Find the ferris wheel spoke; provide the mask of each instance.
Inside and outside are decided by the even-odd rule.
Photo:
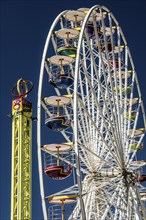
[[[83,140],[87,140],[87,142],[88,144],[92,136],[89,132],[89,130],[87,136],[85,132],[85,135],[81,135],[81,136]],[[90,135],[91,136],[89,140],[88,139],[89,133]],[[81,122],[80,121],[79,126],[83,121],[82,119]],[[84,113],[84,115],[85,115],[85,114]],[[94,138],[95,138],[95,137],[94,136]],[[90,145],[90,147],[91,147],[91,146]]]
[[[88,193],[84,198],[84,199],[86,202],[85,209],[89,211],[88,212],[87,219],[96,218],[99,216],[98,212],[101,211],[100,208],[97,210],[97,205],[98,207],[97,201],[98,197],[96,196],[96,192],[97,190],[94,185],[94,183],[93,185],[91,180],[90,185],[88,188]],[[103,203],[106,201],[102,198],[99,199],[103,199]]]
[[[47,198],[50,197],[60,195],[69,195],[73,193],[78,195],[78,185],[76,184],[71,186],[67,188],[66,188],[63,190],[57,192],[53,194],[51,194],[45,197],[45,199],[49,199]]]
[[[74,218],[72,219],[78,219],[78,218],[82,219],[80,208],[80,203],[78,199],[76,206],[75,206],[73,211],[69,218],[70,219]],[[86,207],[87,209],[88,203],[92,202],[91,201],[91,198],[90,193],[87,193],[86,196],[83,197],[83,199],[85,204],[85,208],[87,211]],[[86,184],[83,184],[83,191],[85,191],[85,192],[90,189],[91,185],[91,181],[86,187]],[[86,216],[87,218],[88,220],[88,216]]]
[[[134,218],[138,219],[136,218],[137,214],[136,212],[137,208],[137,204],[134,202],[135,198],[134,200],[132,193],[131,188],[130,186],[129,191],[127,195],[127,213],[126,214],[128,220],[129,218],[129,220]]]
[[[44,66],[46,70],[49,77],[50,79],[51,77],[51,72],[50,68],[47,63],[47,61],[45,61],[44,64]]]
[[[92,102],[91,111],[92,113],[92,117],[95,122],[95,120],[96,116],[95,118],[96,113],[94,105],[94,101],[95,97],[94,96],[94,92],[91,96]],[[94,79],[94,69],[91,61],[91,68],[90,66],[91,76],[91,85],[93,89],[95,83],[93,82],[95,82]],[[95,137],[96,133],[94,129],[93,132],[93,137]],[[93,42],[92,43],[92,39],[90,40],[91,42],[91,46]]]
[[[80,217],[80,205],[78,200],[77,203],[75,207],[72,211],[72,212],[69,217],[68,220],[77,219],[81,218]]]
[[[79,132],[81,136],[82,137],[84,137],[89,134],[89,130],[87,130],[86,122],[88,126],[89,122],[88,123],[86,119],[88,118],[84,115],[84,113],[82,109],[79,109],[79,116],[78,114],[79,119],[79,123],[78,124],[79,128]],[[85,143],[85,140],[82,138],[83,139],[83,143]]]
[[[60,20],[60,25],[61,29],[64,28],[63,19],[63,17],[61,17]]]
[[[118,199],[117,199],[116,203],[116,207],[114,219],[115,220],[119,218],[120,219],[125,218],[126,220],[126,216],[124,216],[128,213],[127,212],[126,208],[127,204],[125,200],[125,196],[123,194],[123,186],[119,191]],[[125,205],[123,206],[122,204],[124,201]]]
[[[83,61],[82,61],[84,64],[85,68],[87,68],[86,61],[86,56],[84,44],[84,39],[82,43],[83,44],[82,49],[83,47]],[[85,88],[87,97],[89,97],[89,89],[86,77],[85,80]],[[90,102],[88,98],[87,100],[87,106],[89,113],[90,111]],[[91,124],[89,120],[89,129],[91,126]]]
[[[96,28],[95,29],[95,33],[96,39],[98,43],[99,49],[99,53],[102,64],[104,77],[106,85],[106,88],[108,88],[106,79],[105,70],[103,59],[103,57],[101,51],[101,47],[97,31],[97,29],[96,24],[94,19],[93,22]],[[114,95],[113,91],[114,91],[112,83],[111,74],[111,69],[109,64],[109,60],[107,59],[108,72],[108,76],[110,80],[110,84],[111,88],[112,96],[114,108],[116,109],[116,106],[118,103],[116,105]],[[104,39],[105,47],[106,57],[108,57],[107,48],[107,43],[106,38],[104,33]],[[109,93],[108,94],[109,100],[112,116],[114,119],[113,115],[114,116],[112,109],[113,109],[112,106],[112,102],[111,104]],[[113,47],[112,32],[112,26],[110,30],[111,32],[111,38],[112,50],[113,52]],[[103,16],[102,14],[102,18],[103,32],[105,33],[104,21],[103,20]],[[116,119],[116,126],[118,129],[118,119],[116,116],[115,120]],[[101,13],[101,10],[100,11]],[[115,73],[115,70],[114,71]],[[116,80],[116,77],[115,78]]]
[[[96,159],[98,159],[100,164],[103,165],[103,164],[108,165],[111,167],[113,166],[116,170],[118,170],[117,166],[115,166],[114,162],[113,164],[111,160],[107,160],[97,154],[93,153],[95,152],[89,149],[91,148],[87,148],[85,144],[85,146],[79,142],[78,141],[78,145],[84,150],[86,154],[91,154],[96,157],[98,158]],[[89,156],[90,158],[90,155]]]
[[[135,215],[134,204],[134,200],[132,200],[130,199],[131,195],[131,193],[129,193],[128,203],[127,214],[128,218],[129,216],[129,220],[133,218]]]
[[[114,160],[116,160],[118,165],[121,167],[121,165],[117,158],[113,153],[110,148],[105,141],[103,136],[98,129],[97,125],[95,123],[92,119],[92,118],[88,112],[84,107],[84,105],[80,99],[79,100],[79,101],[81,105],[81,107],[83,107],[85,112],[89,118],[91,120],[92,124],[101,138],[103,142],[109,151],[112,157],[116,159]]]
[[[111,188],[113,191],[113,187],[112,189],[109,184],[107,181],[107,185],[109,190],[108,194],[106,191],[105,193],[104,187],[107,187],[103,185],[103,188],[101,184],[101,188],[100,190],[96,196],[96,198],[95,202],[92,203],[98,206],[98,213],[100,213],[100,216],[102,212],[102,219],[106,219],[104,218],[108,216],[113,216],[113,215],[110,208],[112,207],[110,206],[115,207],[116,207],[116,203],[118,191],[120,187],[120,185],[119,185],[115,188],[114,186],[114,189],[115,193],[113,194],[111,190]],[[100,206],[96,203],[99,198],[100,204]],[[95,190],[97,193],[97,188]],[[92,209],[95,210],[95,208]],[[95,193],[94,194],[95,196]],[[93,197],[92,198],[93,200]]]
[[[95,219],[99,217],[99,210],[101,209],[97,209],[97,202],[96,193],[94,192],[97,192],[93,189],[92,188],[94,188],[94,185],[93,185],[91,189],[91,194],[90,192],[88,199],[89,197],[89,203],[87,203],[87,209],[88,211],[89,209],[87,218],[90,219]]]
[[[137,206],[135,202],[135,195],[133,194],[135,194],[132,189],[133,188],[130,188],[129,199],[129,206],[127,211],[128,211],[129,216],[129,220],[133,218],[136,218]]]
[[[129,119],[131,116],[132,102],[133,97],[133,93],[135,80],[135,72],[133,71],[132,81],[131,88],[130,102],[129,111]],[[127,130],[129,133],[130,128],[130,124],[131,122],[132,121],[128,120]],[[134,122],[135,126],[133,126],[133,133],[136,127],[137,121],[137,120]],[[127,135],[129,135],[128,133]]]
[[[104,101],[106,109],[107,115],[108,115],[108,119],[110,122],[110,117],[109,113],[107,109],[106,100],[105,102],[104,97],[101,85],[100,80],[100,78],[99,80],[97,76],[97,78],[99,83],[99,85],[101,89],[100,93],[101,92],[102,93],[102,97]],[[116,128],[115,131],[114,133],[116,133]],[[115,150],[117,151],[117,147]],[[97,67],[95,66],[94,64],[95,68]],[[120,155],[122,155],[121,153]],[[89,47],[90,47],[90,46],[89,45]],[[92,52],[91,51],[91,53],[92,53]],[[97,72],[97,71],[96,70],[96,72]],[[108,90],[107,89],[107,91],[108,91]],[[116,139],[115,138],[115,140],[116,140]]]
[[[139,113],[141,105],[141,100],[139,100],[138,106],[136,112],[135,120],[133,125],[131,137],[130,144],[131,144],[133,136],[134,136],[134,132],[135,132],[138,121]],[[129,154],[130,150],[130,148],[128,152]],[[129,128],[128,132],[130,130]],[[129,134],[130,133],[126,134],[129,135]],[[129,125],[129,127],[130,127],[130,126]]]
[[[94,211],[92,211],[96,209],[95,208],[93,202],[94,200],[95,202],[94,195],[95,194],[91,194],[90,197],[89,196],[86,205],[87,203],[86,207],[86,211],[87,209],[88,211],[87,219],[92,219],[92,216],[94,216]]]
[[[90,162],[91,161],[89,161],[87,156],[88,156],[84,150],[80,149],[79,152],[80,152],[80,156],[82,163],[83,161],[83,166],[87,165],[86,166],[87,168],[91,167]],[[83,125],[82,127],[80,123],[78,123],[79,133],[78,138],[80,141],[80,135],[82,138],[82,143],[86,146],[87,145],[86,138],[83,137],[86,136],[87,131],[86,133]],[[81,116],[81,120],[83,124],[83,122],[84,118],[83,120]],[[83,115],[82,113],[81,115]]]
[[[84,71],[85,76],[90,87],[91,92],[93,100],[94,105],[95,107],[95,103],[99,111],[99,113],[101,116],[104,122],[104,124],[106,124],[105,120],[105,116],[103,116],[100,105],[98,102],[97,97],[94,90],[93,85],[90,80],[84,65],[82,61],[81,60],[82,67]],[[107,122],[111,124],[110,125],[112,125],[112,122],[110,121],[110,117],[108,114],[108,118],[109,122]],[[113,132],[113,127],[111,126],[111,128]]]
[[[134,133],[136,129],[138,119],[139,115],[139,112],[140,104],[139,102],[138,107],[136,111],[136,113],[135,122],[134,122],[132,130],[133,136],[131,136],[130,143],[131,146],[133,140],[132,140],[134,136]],[[127,160],[129,160],[130,152],[131,150],[128,146],[129,142],[128,144],[128,140],[125,147],[125,149],[127,153]],[[127,134],[128,135],[129,130],[126,130],[128,131]],[[128,122],[130,120],[129,118]],[[124,132],[126,133],[126,131]],[[130,118],[130,115],[129,116]]]
[[[84,90],[82,81],[81,74],[79,74],[79,86],[82,98],[84,103],[86,102],[86,100],[84,94]],[[84,115],[85,120],[82,120],[83,127],[85,132],[85,134],[89,132],[89,128],[92,126],[89,126],[89,121],[86,115],[86,118]],[[84,118],[83,117],[84,114],[81,109],[79,109],[80,115],[80,117]]]
[[[127,51],[127,47],[126,45],[125,56],[125,68],[124,66],[125,70],[125,90],[126,92],[127,84],[127,74],[128,68],[127,70],[128,62]],[[111,36],[111,40],[112,48],[112,52],[113,62],[115,63],[114,45],[113,35],[112,33]],[[114,67],[114,77],[115,87],[118,88],[117,81],[116,70]],[[109,12],[109,22],[110,28],[111,34],[112,32],[112,24],[111,15]],[[122,85],[121,78],[121,70],[119,67],[119,76],[120,82]],[[120,52],[120,50],[119,49],[121,45],[120,46],[120,41],[118,41],[118,56]],[[123,103],[122,104],[123,97],[121,96],[121,92],[122,92],[120,88],[121,103],[121,107]],[[126,104],[127,94],[125,94],[125,106],[127,103]],[[118,97],[117,88],[116,90],[116,97]],[[120,36],[119,31],[119,26],[118,29],[118,35],[120,38],[119,34]],[[119,108],[119,103],[117,100],[118,110]],[[122,86],[119,87],[122,88]],[[121,63],[120,61],[119,63]],[[123,131],[123,128],[122,129]],[[123,152],[124,154],[124,151]]]
[[[74,135],[75,150],[76,158],[76,163],[77,167],[76,169],[77,179],[79,190],[79,197],[80,205],[82,216],[82,218],[86,220],[86,216],[85,211],[84,204],[82,196],[82,185],[80,173],[80,164],[79,155],[79,151],[77,143],[78,137],[78,130],[77,132],[78,124],[76,119],[77,115],[77,110],[76,105],[77,101],[77,97],[75,94],[74,99],[74,107],[75,105],[74,114],[75,118],[74,123],[75,130]]]
[[[101,220],[103,220],[107,218],[105,217],[109,215],[107,214],[111,211],[111,207],[116,207],[115,200],[117,199],[118,195],[119,185],[115,190],[114,194],[109,196],[108,194],[107,196],[105,192],[104,195],[106,208],[102,216]]]
[[[121,157],[122,163],[123,165],[124,161],[123,157],[122,140],[122,132],[121,123],[122,125],[121,117],[122,119],[120,112],[120,102],[118,98],[114,99],[116,98],[115,97],[113,93],[114,89],[112,84],[111,82],[111,85],[113,101],[114,108],[118,110],[118,117],[116,117],[116,123],[120,126],[117,126],[117,132],[118,130],[117,136],[119,133],[119,149]],[[116,97],[117,97],[118,97],[117,86],[117,78],[116,74],[117,72],[115,66],[116,66],[115,61],[114,47],[113,40],[112,25],[110,22],[111,39],[112,52],[114,71],[114,80],[116,91]],[[120,51],[118,51],[118,61],[119,65],[118,70],[119,68],[119,78],[121,79],[121,65],[120,55]],[[106,53],[106,57],[108,57],[107,44],[106,35],[104,34],[105,49]],[[120,89],[120,97],[122,100],[122,94],[121,90],[122,86],[121,84],[121,80],[119,85]],[[107,60],[108,70],[111,73],[109,62],[109,60]],[[105,32],[105,27],[103,19],[102,20],[103,31]],[[121,45],[120,46],[119,33],[118,36],[118,50]],[[112,82],[112,80],[110,76],[110,81]],[[112,109],[112,104],[111,107]]]
[[[84,179],[84,183],[83,188],[86,190],[84,191],[89,191],[90,192],[91,190],[91,193],[87,193],[84,197],[85,205],[85,209],[88,210],[89,210],[89,206],[90,206],[93,200],[91,202],[91,195],[93,192],[92,187],[92,183],[91,182],[87,184],[86,183]],[[88,220],[89,219],[90,219],[88,215],[86,216]],[[88,212],[90,216],[90,214],[89,212],[91,211]]]
[[[90,87],[91,91],[93,95],[93,99],[95,100],[94,107],[96,103],[97,109],[98,112],[99,110],[99,114],[102,119],[104,126],[106,129],[107,133],[108,133],[113,146],[114,146],[115,151],[117,151],[117,149],[114,142],[113,143],[113,138],[115,138],[116,141],[115,132],[113,129],[113,125],[110,120],[110,119],[109,117],[107,122],[105,121],[105,117],[102,112],[105,112],[103,111],[102,111],[100,106],[97,101],[95,93],[91,83],[89,79],[89,76],[88,76],[85,68],[82,62],[83,69],[85,74],[85,76],[87,79],[87,81]],[[112,133],[114,137],[112,137],[111,135],[111,131],[107,128],[109,127],[110,127],[112,131]],[[116,152],[117,154],[120,152]],[[108,127],[107,126],[108,124]]]
[[[135,216],[135,219],[142,219],[142,220],[146,218],[146,214],[144,205],[143,205],[141,200],[140,197],[138,188],[135,184],[135,189],[132,185],[131,190],[131,195],[130,193],[132,205],[131,206],[131,215],[132,217]]]
[[[138,186],[136,186],[135,190],[137,201],[139,202],[138,206],[139,204],[139,209],[140,215],[144,218],[142,219],[146,219],[146,211],[145,206],[141,200],[140,195],[138,188]]]
[[[128,159],[126,166],[127,164],[127,168],[129,168],[130,164],[133,160],[136,155],[138,148],[141,144],[144,137],[144,133],[143,136],[142,134],[136,145],[136,147],[131,156],[130,158],[129,156],[129,161]]]
[[[84,103],[85,101],[85,99],[83,85],[81,75],[80,73],[79,75],[79,85],[81,94],[83,101]],[[86,124],[85,128],[86,126],[87,131],[89,131],[89,126],[88,119],[89,118],[85,117]]]
[[[97,157],[91,156],[89,153],[87,154],[90,166],[88,167],[90,167],[92,163],[92,166],[94,162],[94,169],[98,169],[96,168],[100,169],[100,167],[101,167],[105,164],[110,164],[111,161],[114,164],[112,165],[116,167],[115,162],[115,160],[111,158],[110,153],[109,154],[108,150],[106,150],[102,153],[104,154],[100,154],[98,155],[97,153]],[[85,145],[89,146],[89,148],[84,148],[86,147],[82,144],[81,144],[78,142],[82,149],[82,150],[86,151],[84,150],[87,149],[87,152],[90,148],[93,150],[90,152],[94,152],[97,148],[93,149],[95,148],[91,146],[93,146],[96,144],[93,142],[94,143],[90,142],[89,142]],[[104,164],[100,162],[99,163],[99,158],[102,158],[103,162],[104,160],[105,162]]]
[[[79,153],[81,160],[80,165],[81,169],[82,167],[87,170],[88,173],[90,173],[91,169],[91,164],[89,163],[90,161],[89,162],[88,157],[85,153],[85,151],[82,151],[80,147],[79,149]]]
[[[120,94],[120,99],[119,103],[121,107],[122,106],[123,108],[123,95],[122,95],[124,84],[123,86],[123,82],[121,76],[121,63],[122,65],[121,54],[120,49],[121,43],[120,28],[118,25],[117,30],[117,35],[118,41],[117,39],[118,45],[118,55],[119,71],[118,70],[119,78],[118,76],[119,80]],[[123,117],[124,116],[120,117],[121,131],[123,131],[124,127],[124,121]],[[126,101],[127,94],[124,94],[124,97]],[[122,147],[122,152],[124,156],[124,151]],[[128,86],[125,86],[125,92],[127,87]],[[124,68],[125,70],[125,67]],[[124,83],[125,85],[125,82]]]
[[[71,142],[72,141],[68,135],[68,133],[67,135],[65,131],[61,131],[62,136],[64,136],[64,137],[67,142]]]
[[[128,159],[130,160],[127,160],[127,167],[129,167],[130,163],[134,158],[137,152],[138,148],[142,142],[143,138],[144,138],[144,134],[143,133],[137,142],[136,147],[131,154],[131,157],[130,154],[130,149],[128,153],[129,153],[129,158]],[[131,141],[131,140],[130,139],[130,141]],[[132,144],[132,143],[131,142],[131,144]]]
[[[52,34],[51,39],[51,41],[55,52],[57,50],[57,46],[54,38],[54,34]]]
[[[133,160],[136,155],[138,148],[140,145],[144,137],[144,133],[140,138],[138,142],[137,143],[136,147],[131,156],[130,158],[129,156],[129,161],[127,163],[127,168],[129,168],[130,164]]]
[[[126,113],[128,105],[127,102],[128,98],[127,100],[127,92],[125,95],[125,99],[123,104],[124,114],[124,120],[123,124],[124,123],[123,130],[123,134],[124,144],[126,141],[126,134],[127,124],[127,120]],[[126,44],[125,49],[125,91],[128,85],[128,78],[127,80],[128,76],[127,78],[128,66],[129,62],[128,55],[128,47]],[[125,149],[125,153],[127,154],[127,149]],[[130,72],[131,73],[132,73],[131,69]]]

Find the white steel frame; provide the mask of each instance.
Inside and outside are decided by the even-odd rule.
[[[106,7],[97,5],[89,10],[83,22],[82,27],[78,41],[75,68],[74,89],[71,88],[67,89],[68,94],[73,93],[73,99],[72,103],[73,113],[73,120],[72,127],[74,139],[74,151],[76,160],[76,164],[66,160],[66,162],[76,168],[77,186],[64,190],[65,195],[69,192],[77,192],[78,195],[77,204],[71,216],[77,219],[87,220],[92,219],[122,219],[142,219],[146,218],[144,207],[139,194],[140,183],[132,183],[130,172],[130,162],[135,159],[136,152],[144,137],[144,133],[139,137],[136,148],[131,154],[129,146],[132,143],[137,126],[140,114],[143,119],[143,127],[146,131],[146,124],[144,108],[139,85],[133,61],[124,35],[117,21],[114,16]],[[46,196],[44,193],[41,153],[41,108],[42,90],[45,61],[48,49],[54,29],[63,16],[68,11],[64,11],[57,16],[52,25],[48,34],[43,53],[40,72],[38,95],[37,132],[38,154],[38,158],[40,185],[42,204],[44,219],[47,220],[47,214],[45,200]],[[103,40],[105,47],[105,53],[102,52],[97,29],[97,25],[93,17],[93,23],[95,34],[95,40],[89,39],[88,35],[85,30],[86,25],[96,9],[101,15],[101,25],[103,29]],[[130,79],[131,87],[128,116],[126,111],[128,98],[126,93],[123,96],[123,87],[126,91],[128,87],[128,79],[127,72],[130,66],[132,74]],[[109,57],[107,43],[106,30],[104,20],[105,13],[107,17],[111,34],[110,39],[112,49]],[[135,93],[135,89],[138,97],[138,101],[135,120],[131,122],[132,103]],[[114,54],[113,23],[116,33],[118,50],[117,55]],[[121,43],[124,44],[124,67],[121,66]],[[67,142],[71,142],[68,131],[61,131]],[[123,67],[125,74],[124,84],[121,77],[121,70]],[[110,57],[113,59],[113,70],[110,64]],[[52,43],[56,51],[56,44],[53,37]],[[57,89],[55,89],[57,95],[61,96],[61,92]],[[98,44],[98,50],[94,50],[95,42]],[[116,69],[115,65],[117,60],[119,67]],[[63,28],[63,22],[61,21],[60,27]],[[142,210],[137,210],[140,204]],[[133,207],[137,208],[136,212],[133,211]],[[81,171],[85,175],[82,179]],[[133,133],[129,136],[131,128]],[[84,79],[80,76],[84,74]],[[54,156],[56,154],[50,153]],[[67,108],[66,113],[68,114]]]

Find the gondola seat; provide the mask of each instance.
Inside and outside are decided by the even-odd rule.
[[[54,80],[52,79],[54,78],[50,79],[50,83],[55,87],[59,88],[60,89],[65,89],[73,84],[74,80],[75,79],[71,76],[66,74],[62,74],[60,75]]]
[[[135,121],[136,116],[136,112],[135,111],[131,112],[130,122],[131,121]],[[129,112],[126,113],[126,118],[129,119]]]
[[[112,45],[110,41],[106,43],[107,47],[107,51],[110,53],[112,50]],[[106,47],[104,43],[102,46],[102,51],[105,52],[106,52]],[[111,61],[110,60],[110,62],[111,62]]]
[[[142,175],[135,181],[142,183],[146,181],[146,175]]]
[[[91,38],[95,37],[95,32],[94,27],[92,23],[90,23],[86,24],[86,28],[85,26],[86,30],[87,34],[88,33],[89,38]],[[97,31],[99,39],[103,34],[102,32],[101,32],[99,27],[97,27]]]
[[[123,62],[121,60],[120,62],[120,66],[119,64],[119,60],[117,59],[115,59],[115,68],[118,69],[120,69],[118,68],[123,66]],[[114,60],[113,59],[109,59],[109,64],[110,64],[113,69],[114,67]]]
[[[95,37],[94,28],[93,24],[86,24],[86,28],[85,26],[86,30],[87,34],[88,33],[89,38],[92,38],[94,35]]]
[[[123,96],[124,95],[125,95],[130,93],[131,91],[131,87],[128,86],[126,89],[124,88],[121,89],[120,86],[118,86],[114,88],[114,91],[118,90],[117,91],[119,95],[121,90]]]
[[[46,167],[44,171],[46,175],[48,175],[50,178],[58,180],[56,179],[64,179],[68,177],[72,172],[72,171],[71,167],[69,167],[65,170],[64,171],[64,166],[53,165],[51,166]]]
[[[137,146],[137,143],[134,143],[129,146],[132,152],[133,151],[136,149]],[[142,150],[144,146],[142,145],[144,144],[140,144],[137,149],[137,151]]]
[[[61,47],[57,49],[57,53],[58,55],[69,56],[73,58],[77,58],[76,57],[77,48],[75,47],[69,46],[71,45],[67,45],[62,47]]]
[[[65,118],[64,116],[55,116],[53,117],[49,117],[45,120],[45,124],[48,125],[46,126],[53,130],[57,131],[61,131],[67,129],[71,124],[71,120],[68,120],[66,123]]]

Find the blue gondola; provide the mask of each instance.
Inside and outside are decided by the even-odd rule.
[[[50,80],[50,83],[55,87],[59,88],[60,89],[65,89],[73,84],[74,80],[74,79],[71,75],[63,74],[61,75],[60,75],[54,79],[53,80],[53,76]]]
[[[65,117],[63,116],[53,116],[55,117],[50,117],[46,118],[45,123],[47,126],[48,127],[53,130],[56,131],[61,131],[65,130],[70,127],[71,123],[71,120],[65,121]]]

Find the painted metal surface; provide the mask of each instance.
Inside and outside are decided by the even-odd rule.
[[[28,101],[22,98],[19,98],[12,101],[12,162],[11,185],[11,219],[16,220],[27,220],[25,219],[30,220],[31,218],[31,182],[31,166],[32,136],[32,104]]]

